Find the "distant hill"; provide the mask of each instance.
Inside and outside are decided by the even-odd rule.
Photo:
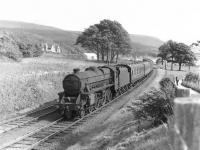
[[[147,55],[156,56],[156,55],[158,51],[159,46],[163,44],[163,40],[162,42],[160,39],[153,37],[149,36],[141,35],[130,34],[130,36],[132,43],[133,50],[137,51],[136,52],[136,55],[143,56],[143,55]]]
[[[164,42],[159,39],[154,37],[142,35],[130,34],[130,37],[133,42],[143,44],[148,46],[157,47],[158,47],[163,44],[163,43]]]
[[[14,28],[27,29],[42,30],[62,30],[57,28],[41,25],[32,23],[22,22],[14,21],[0,20],[0,28]]]
[[[21,22],[9,21],[0,21],[0,30],[3,30],[7,32],[11,36],[19,43],[23,43],[21,44],[26,45],[30,43],[33,45],[37,45],[46,42],[51,43],[55,43],[59,44],[62,50],[62,53],[67,54],[72,54],[83,53],[84,51],[85,50],[74,45],[78,35],[82,33],[79,31],[67,31],[60,29],[52,27],[46,26],[30,23]],[[148,36],[130,34],[130,37],[132,41],[132,45],[134,52],[138,55],[155,55],[157,52],[158,48],[163,42],[160,40],[156,38]]]

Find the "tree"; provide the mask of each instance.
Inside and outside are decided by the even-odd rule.
[[[193,64],[196,59],[195,55],[194,54],[190,49],[190,47],[183,43],[178,43],[178,46],[176,50],[176,55],[173,57],[175,57],[175,61],[179,64],[179,70],[180,72],[181,68],[182,63],[189,64]]]
[[[170,55],[169,58],[171,58],[167,61],[171,62],[171,70],[173,70],[173,65],[175,62],[175,57],[177,54],[178,43],[174,42],[176,41],[169,40],[167,43],[167,44],[169,48],[168,50]]]
[[[128,35],[127,31],[123,28],[121,24],[116,21],[105,20],[101,20],[99,24],[96,24],[91,26],[87,29],[77,38],[76,43],[76,44],[80,44],[81,46],[90,50],[96,53],[97,53],[97,57],[98,61],[100,59],[100,55],[102,56],[101,60],[105,61],[105,56],[107,57],[106,61],[113,61],[115,56],[117,61],[119,53],[120,54],[125,54],[129,52],[131,48],[129,35]]]
[[[165,43],[159,47],[159,52],[157,56],[161,58],[163,62],[163,60],[164,60],[168,62],[171,62],[171,70],[173,70],[173,63],[178,63],[179,65],[179,72],[181,69],[181,67],[183,63],[190,65],[193,64],[196,59],[196,58],[194,54],[191,50],[190,47],[183,43],[178,43],[174,41],[170,40],[169,41]],[[165,68],[166,70],[166,66],[165,64]]]
[[[197,59],[192,51],[190,50],[188,54],[186,55],[185,62],[189,67],[189,71],[190,70],[190,66],[194,66],[195,64],[195,62]]]
[[[159,52],[158,57],[162,58],[162,60],[164,60],[168,62],[171,62],[171,70],[173,70],[173,63],[175,62],[174,57],[177,51],[176,50],[178,45],[177,44],[177,43],[171,40],[168,41],[159,47]],[[165,70],[166,68],[166,62],[165,64]]]
[[[161,58],[162,60],[162,66],[164,61],[165,61],[165,70],[166,68],[166,61],[168,60],[170,52],[169,49],[169,45],[166,43],[165,43],[159,47],[159,52],[157,56]]]

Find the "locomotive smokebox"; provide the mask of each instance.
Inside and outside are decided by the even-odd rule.
[[[79,78],[79,77],[74,74],[69,74],[71,75],[67,75],[64,79],[63,81],[63,85],[64,91],[66,96],[75,96],[75,97],[79,95],[81,87],[81,82]]]

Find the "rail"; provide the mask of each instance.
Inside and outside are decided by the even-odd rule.
[[[55,108],[55,104],[51,105],[50,105],[39,110],[31,112],[27,114],[14,118],[7,121],[1,122],[0,125],[0,134],[5,133],[3,132],[7,132],[11,130],[19,127],[23,127],[23,125],[25,125],[30,124],[36,120],[37,120],[42,117],[55,112],[57,109]],[[38,115],[39,112],[40,112],[42,113]],[[32,115],[35,114],[35,116]],[[47,111],[45,112],[42,111]]]

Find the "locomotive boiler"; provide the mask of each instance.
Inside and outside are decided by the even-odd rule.
[[[85,114],[89,113],[99,107],[104,105],[113,99],[113,97],[117,97],[122,93],[126,91],[138,81],[143,78],[151,72],[153,68],[153,63],[149,60],[134,64],[121,64],[105,66],[93,67],[86,68],[85,71],[80,72],[78,69],[74,69],[73,73],[66,76],[63,81],[63,87],[64,91],[59,93],[59,100],[58,104],[59,108],[59,112],[63,115],[68,119],[71,119],[77,116],[83,117]]]

